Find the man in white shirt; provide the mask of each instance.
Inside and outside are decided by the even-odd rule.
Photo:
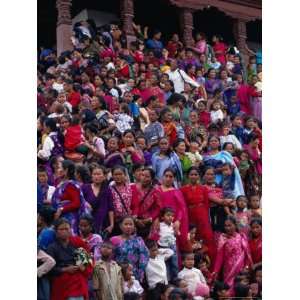
[[[177,65],[177,61],[175,60],[171,60],[170,68],[171,69],[165,73],[168,74],[170,80],[173,82],[175,91],[177,93],[182,93],[180,92],[184,91],[184,84],[187,83],[191,84],[194,87],[199,87],[199,84],[190,77],[188,76],[184,70],[180,70]]]

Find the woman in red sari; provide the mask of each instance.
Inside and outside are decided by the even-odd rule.
[[[153,182],[155,177],[155,173],[152,168],[144,168],[142,172],[141,181],[140,183],[136,183],[131,186],[132,190],[132,213],[135,218],[135,222],[138,230],[138,234],[144,238],[147,238],[150,232],[151,225],[154,221],[158,219],[160,212],[161,207],[159,191],[157,187]]]
[[[56,265],[51,271],[51,300],[65,300],[74,297],[77,299],[88,300],[88,279],[92,272],[92,263],[91,261],[86,264],[77,265],[75,264],[76,258],[76,249],[81,248],[89,252],[88,246],[82,239],[77,236],[71,236],[71,225],[67,219],[61,218],[55,223],[56,241],[49,245],[47,249],[48,254],[55,259]]]
[[[180,234],[177,238],[177,245],[181,251],[185,249],[187,245],[188,225],[189,224],[188,217],[187,208],[182,194],[179,189],[174,188],[175,173],[172,168],[167,168],[164,172],[163,178],[162,185],[158,188],[161,201],[161,208],[170,207],[175,211],[174,220],[174,227],[179,229]]]
[[[214,240],[214,236],[210,222],[209,213],[209,208],[210,206],[209,201],[217,202],[221,204],[222,200],[214,196],[210,196],[207,188],[199,183],[200,177],[199,172],[197,167],[190,167],[188,174],[189,181],[190,183],[182,187],[181,190],[188,208],[189,222],[197,226],[197,238],[203,239],[205,246],[209,247],[208,248],[208,254],[213,262],[215,257],[215,253],[216,247]]]
[[[249,241],[249,243],[251,254],[252,259],[254,264],[258,264],[262,262],[262,222],[260,218],[255,218],[250,222],[251,232],[251,237]]]

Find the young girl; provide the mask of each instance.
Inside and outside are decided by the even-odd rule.
[[[100,248],[102,241],[101,235],[93,233],[93,217],[87,214],[83,214],[80,218],[79,225],[80,236],[84,242],[85,241],[88,244],[90,251],[95,262],[99,260],[101,258],[100,249]]]
[[[160,116],[160,121],[163,126],[165,135],[168,139],[170,145],[172,145],[176,139],[177,137],[177,131],[175,121],[174,123],[173,118],[171,110],[169,108],[165,108],[161,111]]]
[[[132,117],[128,114],[130,113],[128,105],[126,103],[122,103],[120,106],[120,110],[118,114],[115,115],[116,126],[119,131],[119,132],[123,133],[126,130],[131,129],[131,125],[132,126],[134,121]]]
[[[205,298],[200,296],[196,296],[196,290],[200,284],[204,286],[208,286],[207,285],[205,278],[200,270],[195,268],[194,265],[195,262],[193,253],[188,253],[184,255],[183,263],[184,267],[178,274],[178,278],[184,279],[188,284],[188,291],[193,297],[193,299],[198,300],[202,300]],[[208,296],[208,293],[207,295],[204,296]]]
[[[210,114],[212,123],[216,123],[215,124],[222,122],[224,118],[224,114],[221,108],[221,104],[219,100],[214,100],[211,106],[211,109]]]
[[[143,153],[145,162],[146,167],[147,166],[151,165],[151,163],[152,153],[147,150],[148,148],[148,146],[146,138],[143,136],[138,136],[136,140],[136,143],[137,145]]]
[[[139,281],[135,279],[134,275],[133,274],[133,269],[132,265],[128,263],[125,263],[123,264],[122,265],[123,285],[123,289],[124,293],[133,292],[137,293],[140,295],[142,295],[144,290]]]
[[[237,222],[238,229],[240,233],[244,233],[247,237],[248,236],[250,228],[249,223],[250,222],[249,215],[247,208],[247,198],[244,196],[238,196],[236,200],[237,211],[236,211],[235,215]]]
[[[221,146],[222,148],[224,144],[228,142],[230,142],[234,145],[236,149],[242,149],[242,145],[241,144],[237,138],[234,134],[231,134],[231,129],[229,124],[224,124],[222,128],[222,135],[220,136],[220,140]]]
[[[250,223],[251,233],[251,237],[249,241],[249,244],[251,255],[254,265],[256,265],[262,262],[262,222],[260,218],[256,217],[257,218],[252,219]]]
[[[168,276],[169,280],[173,280],[177,276],[178,270],[178,262],[176,246],[176,235],[180,235],[179,229],[175,227],[173,222],[174,218],[174,211],[172,208],[166,207],[161,210],[161,221],[159,227],[159,237],[158,244],[160,248],[165,248],[173,250],[173,254],[167,262]]]
[[[249,206],[250,210],[249,213],[251,218],[254,217],[261,217],[262,215],[262,211],[260,207],[260,196],[257,194],[251,194],[249,198]]]
[[[123,280],[122,276],[121,269],[118,264],[114,261],[112,259],[113,246],[111,242],[106,241],[102,243],[100,250],[101,258],[96,264],[94,268],[93,275],[93,287],[98,299],[110,299],[123,300]]]
[[[106,168],[111,169],[113,166],[118,165],[124,165],[124,158],[123,154],[119,151],[119,139],[116,137],[110,137],[107,142],[107,150],[105,158],[103,163]]]

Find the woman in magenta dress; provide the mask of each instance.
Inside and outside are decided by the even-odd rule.
[[[152,168],[144,168],[142,172],[141,181],[140,183],[136,183],[131,186],[132,190],[132,213],[136,218],[136,223],[138,234],[144,238],[148,237],[150,232],[150,228],[153,222],[158,219],[160,213],[161,205],[160,196],[158,188],[154,183],[155,173]]]
[[[262,154],[259,148],[260,142],[259,136],[254,134],[250,139],[250,141],[248,145],[244,145],[244,150],[246,150],[248,152],[250,159],[254,162],[257,173],[261,176],[262,174]]]
[[[180,250],[184,250],[187,244],[188,226],[189,222],[188,221],[188,214],[186,205],[182,194],[180,190],[175,188],[174,187],[175,173],[173,169],[168,168],[164,171],[163,176],[162,185],[158,188],[159,190],[162,208],[167,207],[172,207],[175,213],[174,223],[175,227],[179,228],[180,234],[177,239],[177,244]]]
[[[222,233],[219,237],[217,245],[217,254],[215,263],[214,267],[214,271],[217,277],[222,277],[224,282],[229,285],[230,289],[230,294],[233,295],[234,281],[235,277],[243,270],[247,268],[252,267],[252,261],[248,241],[244,235],[237,232],[237,225],[236,221],[234,217],[229,216],[225,221],[225,233]]]

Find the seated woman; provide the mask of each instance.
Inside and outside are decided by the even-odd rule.
[[[88,278],[92,272],[92,268],[91,261],[87,261],[79,265],[76,264],[76,250],[79,248],[83,248],[89,254],[89,250],[87,244],[79,237],[71,235],[71,227],[70,223],[67,219],[61,218],[55,222],[56,241],[49,245],[46,252],[55,260],[56,264],[54,268],[50,271],[51,279],[51,299],[56,300],[65,300],[74,297],[79,300],[88,300]]]

